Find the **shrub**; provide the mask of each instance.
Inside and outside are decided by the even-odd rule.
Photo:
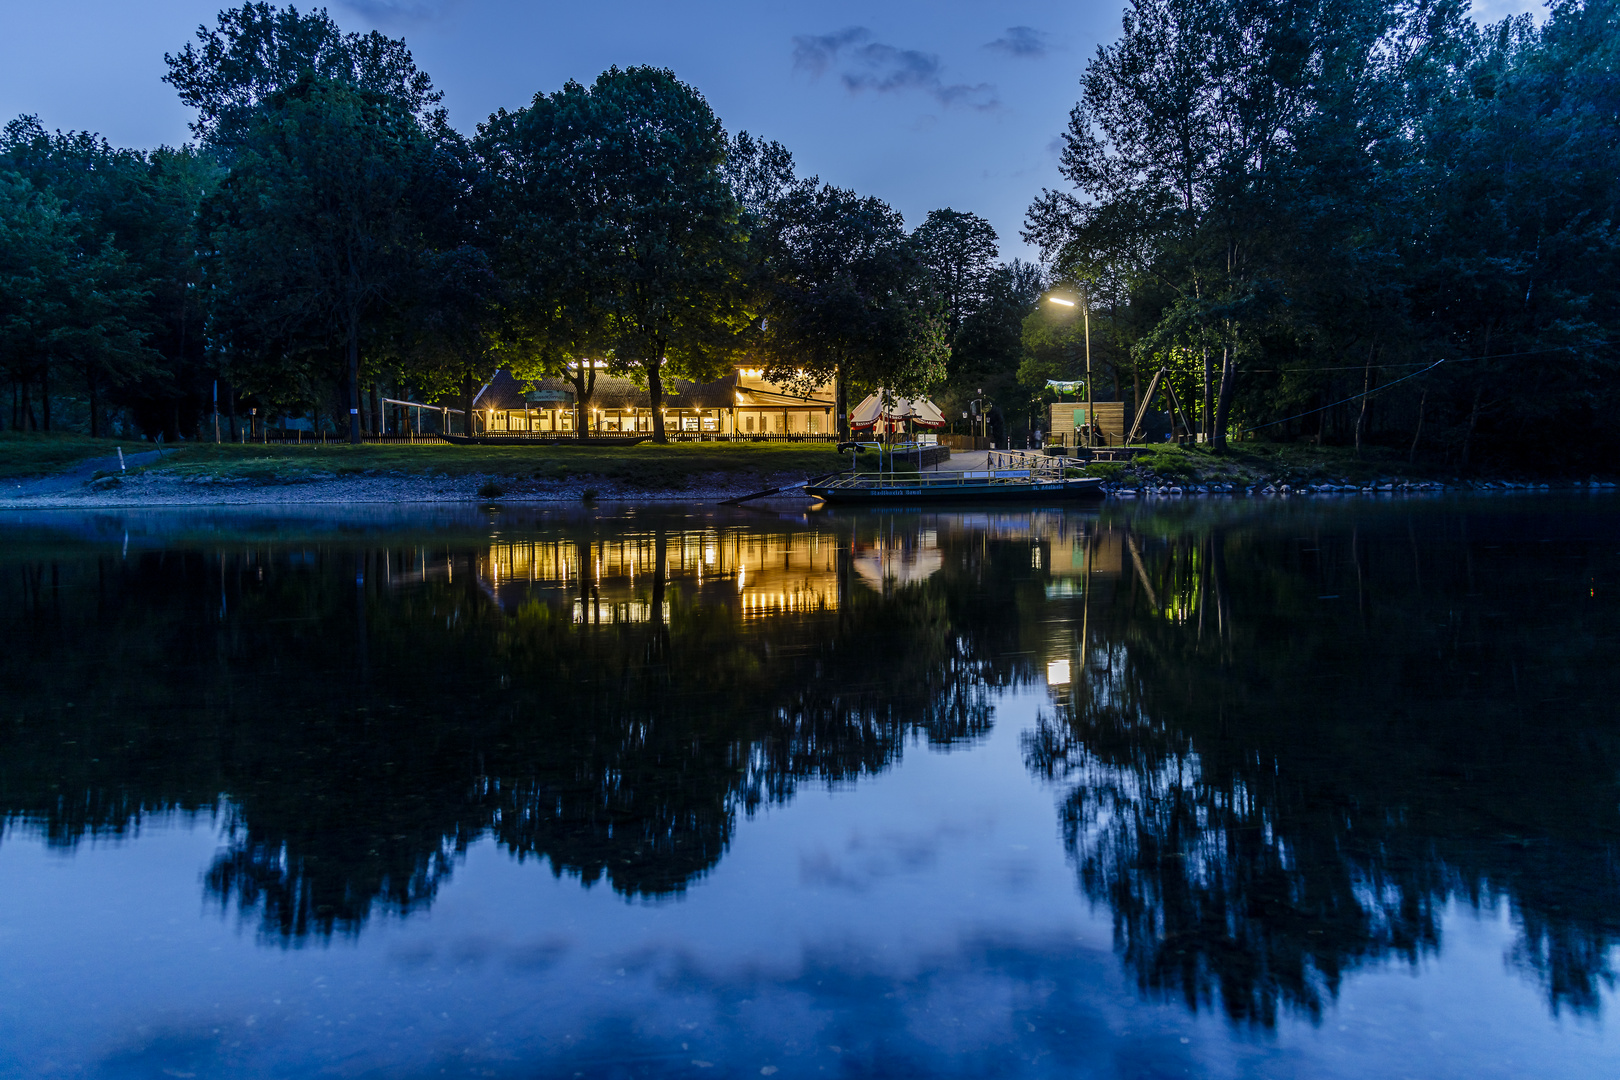
[[[495,481],[491,480],[482,484],[478,489],[477,493],[480,497],[487,498],[498,498],[502,496],[506,493],[506,489],[500,484]]]
[[[1172,448],[1163,448],[1137,456],[1134,463],[1139,467],[1147,469],[1161,476],[1169,478],[1187,478],[1198,472],[1198,465],[1185,452]]]

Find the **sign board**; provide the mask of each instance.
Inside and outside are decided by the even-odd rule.
[[[532,404],[573,404],[573,395],[572,391],[550,390],[529,390],[524,395],[525,400]]]

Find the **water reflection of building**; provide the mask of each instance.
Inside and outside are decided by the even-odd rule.
[[[881,592],[894,586],[922,582],[937,572],[945,565],[937,529],[925,527],[897,532],[892,529],[880,532],[874,537],[855,540],[853,565],[857,574],[865,583]]]
[[[479,556],[477,570],[482,583],[505,609],[534,598],[568,611],[574,622],[585,624],[639,623],[670,615],[671,597],[663,586],[676,585],[689,599],[734,608],[745,618],[835,610],[839,607],[837,564],[838,542],[834,535],[812,531],[759,532],[741,529],[709,528],[671,532],[624,532],[611,536],[567,536],[493,541]]]

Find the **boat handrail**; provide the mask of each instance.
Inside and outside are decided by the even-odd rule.
[[[1049,483],[1062,480],[1061,474],[1037,475],[1026,469],[1005,470],[951,471],[935,471],[913,474],[875,473],[847,473],[818,486],[828,488],[858,487],[863,488],[884,488],[901,487],[908,488],[999,485],[1012,484],[1021,486],[1033,483]]]

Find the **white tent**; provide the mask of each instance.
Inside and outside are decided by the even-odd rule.
[[[942,413],[934,403],[925,398],[911,399],[893,396],[885,406],[883,390],[879,390],[866,398],[853,409],[850,415],[850,426],[857,428],[872,428],[881,420],[895,425],[908,421],[923,427],[944,427],[947,422]]]

